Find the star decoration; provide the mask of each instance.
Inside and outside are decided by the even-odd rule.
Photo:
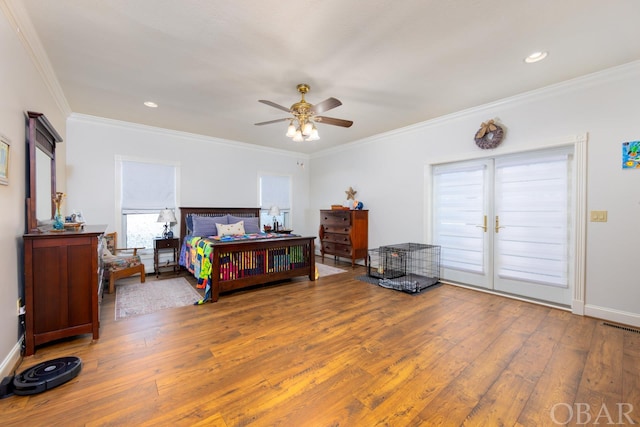
[[[347,200],[355,200],[355,196],[357,193],[357,191],[356,191],[350,186],[348,190],[345,191],[345,192],[347,196]]]

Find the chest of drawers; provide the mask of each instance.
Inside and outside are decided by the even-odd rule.
[[[325,254],[332,255],[339,257],[350,258],[354,267],[356,259],[364,259],[366,264],[367,260],[368,238],[368,210],[320,210],[320,224],[319,235],[321,243],[321,253],[323,260]]]
[[[37,345],[72,336],[91,333],[94,340],[99,339],[99,303],[101,299],[102,270],[101,239],[107,226],[85,226],[83,231],[48,232],[24,235],[25,289],[25,321],[26,325],[25,338],[25,355],[33,355]]]

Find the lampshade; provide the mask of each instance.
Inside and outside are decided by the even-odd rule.
[[[313,124],[309,122],[306,122],[303,127],[302,130],[302,135],[307,136],[311,134]]]
[[[173,224],[177,223],[177,220],[173,211],[174,210],[168,209],[163,209],[160,213],[158,217],[157,222],[173,223]]]
[[[272,216],[279,216],[280,214],[280,210],[278,206],[272,206],[269,211],[269,215]]]
[[[293,138],[295,136],[296,128],[293,124],[293,121],[291,121],[287,131],[286,136],[289,137]]]
[[[305,139],[308,141],[312,141],[319,140],[320,138],[316,127],[313,124],[311,132],[308,138]]]
[[[292,140],[296,142],[307,141],[314,141],[320,139],[317,128],[313,122],[313,117],[309,116],[300,117],[290,120],[290,123],[287,129],[286,136],[292,138]]]

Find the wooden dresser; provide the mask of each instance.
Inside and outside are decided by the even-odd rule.
[[[350,258],[354,267],[356,259],[364,259],[366,266],[367,260],[368,238],[368,210],[320,210],[320,226],[319,235],[321,242],[321,252],[323,260],[325,254],[341,257]]]
[[[99,339],[99,305],[102,293],[102,237],[107,226],[85,226],[83,230],[75,231],[32,233],[24,235],[25,289],[25,321],[26,325],[25,342],[25,355],[32,355],[38,345],[55,340],[81,334],[92,333],[94,339]]]

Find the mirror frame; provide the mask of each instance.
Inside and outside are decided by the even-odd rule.
[[[56,179],[55,154],[56,144],[62,142],[62,138],[53,127],[44,114],[27,110],[26,115],[26,127],[25,131],[26,139],[27,156],[26,175],[27,180],[26,193],[26,228],[27,232],[38,232],[38,222],[36,206],[36,149],[42,150],[51,160],[51,196],[49,199],[51,202],[51,219],[54,215],[55,205],[53,201],[56,191]]]

